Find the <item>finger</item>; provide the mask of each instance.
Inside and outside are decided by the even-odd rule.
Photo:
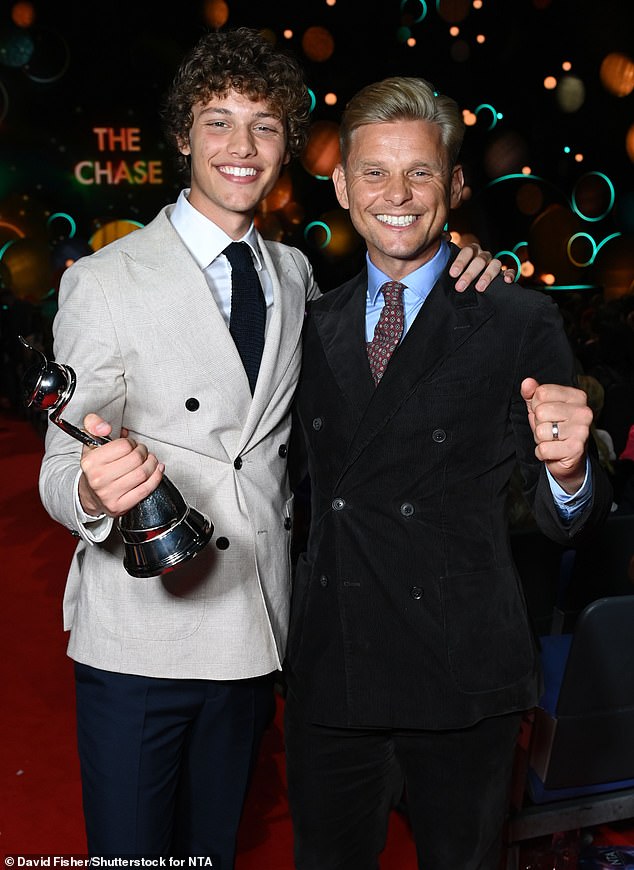
[[[154,454],[148,454],[144,446],[140,444],[137,449],[115,461],[95,464],[89,456],[82,464],[82,469],[89,485],[111,516],[119,516],[128,510],[156,488],[163,472],[156,474],[159,464]]]
[[[112,430],[111,425],[101,417],[95,413],[89,413],[84,418],[83,425],[84,429],[92,435],[99,436],[108,436]]]
[[[486,252],[480,252],[470,263],[456,283],[456,290],[461,292],[465,289],[477,278],[477,282],[474,287],[480,292],[484,291],[489,285],[492,279],[499,273],[500,267],[500,261],[490,259],[490,255]]]
[[[505,282],[510,284],[515,282],[516,276],[515,270],[511,267],[507,267],[507,268],[503,270],[503,277]]]
[[[135,444],[126,439],[114,439],[98,451],[90,450],[81,459],[82,470],[88,476],[93,487],[101,482],[104,486],[124,477],[147,462],[150,455],[147,448],[144,444]]]
[[[539,385],[539,383],[535,378],[527,377],[521,382],[520,389],[521,396],[527,403],[531,402]]]
[[[550,421],[536,423],[535,429],[536,443],[564,441],[566,438],[566,427],[563,421]]]
[[[479,247],[473,244],[469,244],[461,248],[450,267],[450,275],[456,277],[462,274],[474,257],[474,255],[478,255],[479,251]],[[478,274],[487,263],[483,261],[474,273]]]
[[[162,481],[165,466],[161,463],[157,463],[153,471],[146,476],[140,477],[138,473],[133,476],[139,480],[139,484],[131,486],[132,479],[130,478],[120,481],[126,483],[126,490],[116,500],[113,504],[112,516],[120,516],[125,514],[145,498],[152,494]]]

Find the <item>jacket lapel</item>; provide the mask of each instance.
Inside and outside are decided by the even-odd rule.
[[[338,290],[334,304],[330,307],[317,307],[312,316],[323,347],[325,356],[337,383],[357,419],[362,416],[368,403],[374,394],[375,388],[368,361],[365,344],[365,305],[367,285],[367,272],[364,268],[362,273]]]
[[[374,387],[365,350],[365,296],[367,281],[365,274],[357,279],[340,311],[331,311],[317,324],[331,368],[353,411],[352,424],[356,427],[342,471],[342,475],[370,442],[376,437],[421,381],[428,380],[447,358],[474,335],[493,313],[493,304],[489,298],[471,289],[460,295],[454,288],[455,281],[446,270],[430,293],[409,330],[394,354],[378,387]]]
[[[148,270],[144,280],[154,291],[152,302],[143,316],[157,324],[152,332],[164,335],[165,353],[190,358],[192,371],[199,371],[210,387],[222,396],[227,409],[235,411],[234,424],[242,431],[236,450],[244,449],[269,402],[273,391],[279,384],[281,373],[289,366],[293,351],[300,339],[305,303],[305,291],[283,293],[284,279],[278,279],[279,264],[273,262],[264,242],[260,240],[262,253],[273,282],[274,302],[256,391],[252,399],[246,374],[229,330],[215,302],[203,274],[168,219],[169,207],[161,212],[139,237],[138,248],[132,244],[134,233],[130,237],[129,255],[134,259],[136,268]],[[288,310],[292,298],[294,311]]]

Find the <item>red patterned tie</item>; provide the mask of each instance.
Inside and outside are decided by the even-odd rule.
[[[375,329],[372,341],[367,343],[367,354],[375,384],[378,384],[384,373],[390,358],[401,338],[404,326],[403,291],[405,287],[401,282],[387,282],[379,288],[384,295],[385,302]]]

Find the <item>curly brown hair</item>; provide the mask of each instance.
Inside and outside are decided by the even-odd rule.
[[[232,89],[255,100],[263,100],[280,113],[285,123],[288,150],[291,156],[299,156],[306,142],[310,116],[310,95],[298,62],[291,56],[277,49],[257,30],[241,27],[231,31],[207,32],[184,58],[166,96],[161,115],[166,140],[174,148],[177,167],[180,173],[189,178],[189,159],[180,153],[178,146],[188,139],[193,119],[192,109],[195,104],[209,101],[213,95],[222,95]]]

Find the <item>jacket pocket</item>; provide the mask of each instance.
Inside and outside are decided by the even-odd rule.
[[[524,605],[513,576],[504,571],[493,569],[443,578],[441,585],[447,654],[451,673],[458,687],[464,692],[475,693],[495,691],[512,685],[524,679],[535,669],[534,645]]]

